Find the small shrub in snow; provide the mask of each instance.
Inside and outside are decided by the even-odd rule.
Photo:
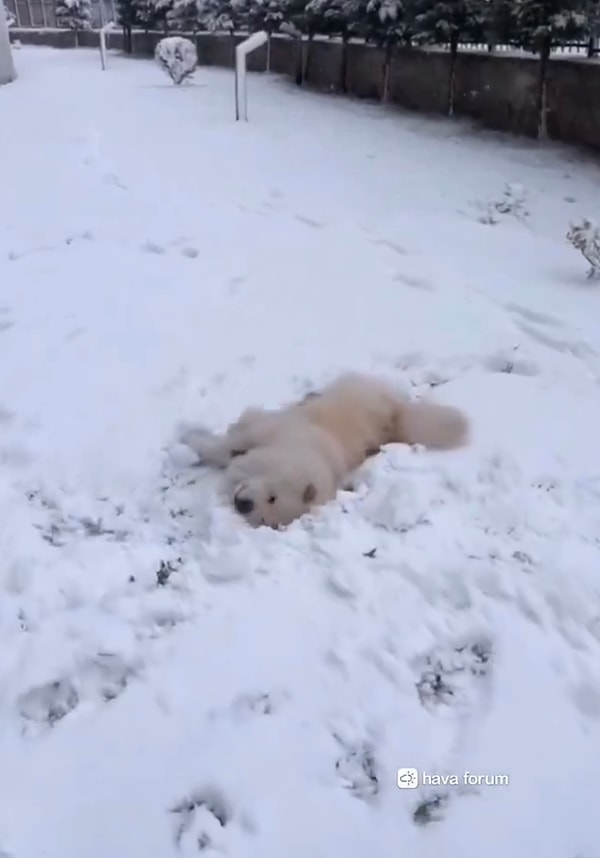
[[[517,220],[523,221],[530,215],[526,205],[526,191],[524,187],[517,183],[506,183],[502,197],[498,200],[489,202],[483,206],[485,212],[479,219],[481,223],[494,225],[498,223],[500,219],[498,215],[514,216]]]
[[[187,78],[192,77],[197,65],[197,53],[195,45],[188,39],[176,36],[162,38],[156,46],[155,55],[156,60],[171,78],[175,84],[180,84]]]
[[[567,240],[573,245],[575,249],[579,250],[590,265],[587,276],[589,280],[600,273],[600,229],[596,224],[589,220],[584,218],[579,224],[570,223],[570,228],[566,235]]]

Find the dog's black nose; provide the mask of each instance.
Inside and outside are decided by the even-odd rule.
[[[246,498],[236,497],[234,503],[236,509],[240,514],[244,515],[249,513],[253,510],[254,506],[253,500]]]

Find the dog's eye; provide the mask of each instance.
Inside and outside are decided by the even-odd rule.
[[[269,504],[273,504],[275,503],[277,499],[276,495],[272,495],[267,498]]]
[[[231,458],[239,456],[245,455],[246,451],[234,449],[230,451],[230,454]]]

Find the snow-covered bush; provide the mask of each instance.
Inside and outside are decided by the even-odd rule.
[[[186,79],[192,76],[197,66],[197,51],[193,42],[188,39],[178,36],[172,36],[161,39],[156,46],[155,55],[156,60],[171,78],[175,84],[180,84]]]
[[[92,14],[91,9],[91,0],[57,0],[56,5],[56,18],[57,26],[77,31],[81,31],[91,29]]]
[[[600,228],[590,220],[583,218],[579,224],[570,223],[570,228],[566,235],[567,240],[573,245],[575,249],[579,250],[590,265],[590,268],[587,275],[588,279],[600,274]]]

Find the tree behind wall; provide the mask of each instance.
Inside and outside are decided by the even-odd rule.
[[[271,63],[271,38],[273,33],[277,31],[284,20],[285,9],[287,4],[286,0],[251,0],[248,6],[247,19],[247,24],[250,32],[255,32],[263,30],[267,33],[268,37],[267,46],[267,60],[266,65],[267,71],[270,71]]]
[[[174,0],[167,13],[166,19],[169,28],[177,32],[191,33],[196,34],[201,25],[197,0]]]
[[[398,44],[410,44],[413,34],[411,23],[411,11],[409,3],[404,0],[368,0],[364,14],[360,23],[360,33],[367,41],[372,42],[384,50],[384,58],[382,89],[382,100],[387,101],[389,97],[389,79],[392,57],[394,49]]]
[[[79,32],[91,29],[92,23],[91,0],[56,0],[55,12],[57,26],[63,28],[75,31],[76,46],[78,43],[78,36]]]
[[[512,42],[526,50],[536,53],[539,57],[539,68],[536,107],[538,122],[537,134],[539,139],[547,139],[547,80],[549,63],[552,49],[570,42],[583,40],[588,35],[588,21],[585,0],[513,0],[509,37]]]
[[[230,63],[233,68],[235,64],[235,48],[236,44],[235,33],[241,30],[247,29],[249,3],[253,0],[198,0],[199,13],[201,26],[210,32],[223,31],[230,32],[231,42]]]
[[[450,61],[448,91],[448,116],[454,115],[456,70],[459,43],[464,41],[481,42],[486,37],[487,0],[432,0],[415,0],[411,4],[412,12],[411,16],[415,42],[421,44],[449,45]]]
[[[160,17],[153,0],[116,0],[115,5],[117,19],[117,23],[122,27],[124,39],[124,49],[126,53],[132,53],[132,30],[138,28],[148,31],[153,28]]]
[[[307,75],[310,56],[310,49],[313,36],[317,34],[341,38],[342,42],[342,49],[339,87],[343,93],[347,90],[346,84],[349,40],[354,36],[361,36],[360,25],[365,13],[366,0],[309,0],[306,6],[306,24],[308,28],[308,39],[304,59],[303,77]]]

